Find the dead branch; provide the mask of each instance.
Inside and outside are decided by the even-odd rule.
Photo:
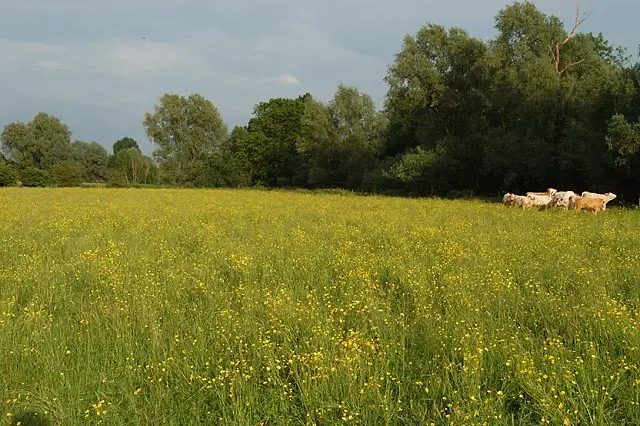
[[[559,72],[559,74],[560,74],[564,73],[567,69],[571,67],[579,64],[585,61],[586,58],[584,58],[578,61],[572,62],[564,66]]]
[[[561,74],[571,67],[577,65],[585,60],[587,58],[584,58],[578,61],[570,63],[566,65],[561,69],[560,66],[561,61],[560,48],[576,35],[577,31],[580,26],[590,15],[592,11],[590,9],[588,12],[580,13],[580,3],[576,3],[576,10],[575,21],[573,26],[567,34],[566,38],[562,42],[556,43],[554,47],[549,46],[554,60],[555,68],[556,72]]]

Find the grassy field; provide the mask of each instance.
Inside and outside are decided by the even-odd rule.
[[[45,425],[318,425],[351,424],[385,425],[466,424],[640,425],[640,211],[610,208],[598,216],[583,212],[518,210],[487,202],[369,197],[309,193],[220,190],[115,189],[0,189],[0,424]]]

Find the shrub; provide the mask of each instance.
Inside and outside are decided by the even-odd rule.
[[[8,164],[0,164],[0,186],[13,186],[17,184],[18,178],[18,173],[16,169],[12,166]]]
[[[78,186],[82,181],[82,170],[74,161],[65,160],[60,162],[51,168],[51,177],[54,184],[58,186]]]
[[[49,178],[48,174],[44,171],[40,169],[33,167],[27,167],[21,171],[20,176],[23,186],[34,187],[43,187],[47,186],[49,182]]]

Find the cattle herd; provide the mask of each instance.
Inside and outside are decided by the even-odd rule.
[[[557,207],[569,210],[582,210],[591,211],[595,214],[602,211],[606,210],[606,204],[610,201],[616,198],[616,194],[609,192],[603,194],[585,191],[580,195],[572,191],[558,191],[552,188],[548,188],[546,192],[527,192],[524,196],[511,193],[506,193],[503,198],[503,203],[507,206],[515,206],[524,209],[536,206],[542,209],[547,209]]]

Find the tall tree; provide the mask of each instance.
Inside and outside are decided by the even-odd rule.
[[[494,126],[485,151],[485,171],[493,171],[494,177],[503,176],[502,188],[509,189],[555,186],[574,188],[602,184],[610,177],[610,163],[604,139],[606,132],[606,121],[620,104],[616,93],[624,92],[624,79],[620,70],[615,64],[603,59],[602,51],[608,42],[577,31],[588,15],[577,10],[574,21],[566,31],[558,17],[543,14],[531,2],[510,4],[496,15],[497,38],[491,42],[492,62],[491,101]],[[495,179],[492,184],[499,187]]]
[[[302,120],[305,110],[305,101],[312,97],[309,93],[294,99],[282,98],[273,98],[266,102],[262,102],[255,106],[253,116],[249,121],[247,128],[248,134],[237,140],[240,144],[238,147],[252,164],[254,182],[270,186],[305,186],[307,181],[307,167],[297,148],[298,143],[303,131]]]
[[[219,149],[222,143],[228,136],[228,129],[219,112],[212,102],[198,94],[192,94],[185,98],[176,94],[166,94],[161,97],[159,104],[155,106],[153,113],[146,113],[143,123],[150,141],[158,147],[153,154],[159,163],[164,176],[169,182],[181,184],[195,182],[199,170],[202,166],[203,158]]]
[[[369,95],[362,93],[356,88],[340,84],[332,100],[326,105],[309,98],[306,103],[303,118],[303,134],[298,144],[299,151],[308,154],[309,186],[336,187],[363,190],[365,186],[365,177],[374,167],[381,151],[381,138],[385,123],[382,115],[376,111],[375,104]]]
[[[2,149],[9,159],[17,163],[22,167],[34,167],[42,169],[48,168],[61,161],[68,159],[71,153],[70,144],[71,132],[68,126],[62,123],[58,117],[42,112],[38,113],[29,123],[19,122],[11,123],[5,126],[0,138]]]
[[[487,47],[483,41],[471,37],[463,30],[458,28],[446,29],[440,25],[428,24],[420,29],[415,36],[406,35],[401,51],[397,55],[385,79],[389,86],[385,104],[385,113],[389,120],[389,136],[384,148],[384,155],[401,158],[403,154],[413,152],[419,145],[428,156],[434,156],[439,160],[430,162],[435,168],[443,168],[439,164],[446,165],[446,173],[441,173],[438,182],[419,179],[425,187],[421,189],[426,192],[443,191],[456,187],[474,188],[478,185],[477,174],[481,166],[481,154],[483,138],[487,125],[487,101],[485,97],[485,87],[487,80]]]

